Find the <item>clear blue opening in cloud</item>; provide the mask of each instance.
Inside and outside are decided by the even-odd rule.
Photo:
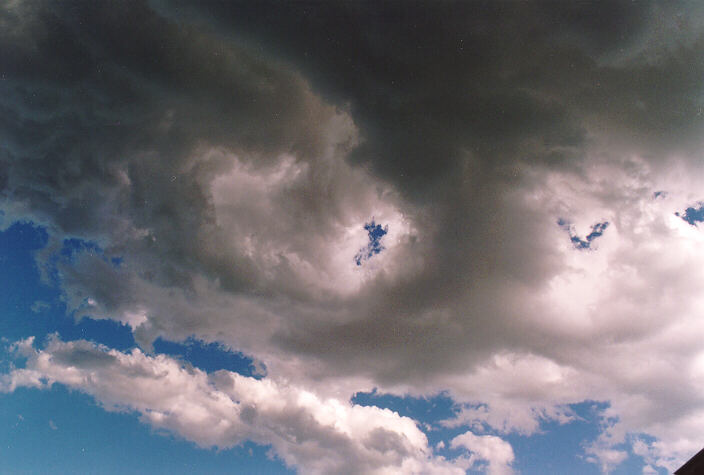
[[[183,342],[174,342],[158,338],[153,344],[155,353],[160,353],[179,358],[204,371],[211,372],[223,369],[239,373],[245,376],[255,377],[259,379],[263,376],[263,370],[256,367],[252,359],[239,352],[233,352],[218,343],[207,343],[191,337]]]
[[[379,224],[376,224],[374,219],[370,222],[365,224],[364,227],[368,234],[369,243],[356,254],[354,259],[357,265],[361,266],[363,262],[380,253],[384,248],[381,242],[382,238],[388,233],[388,226],[383,227]]]
[[[683,214],[676,211],[675,215],[681,217],[685,221],[691,225],[696,226],[700,222],[704,222],[704,203],[698,203],[698,207],[688,207]]]
[[[591,232],[583,239],[578,236],[575,231],[573,226],[567,221],[561,218],[557,220],[557,225],[564,229],[568,232],[571,241],[576,249],[584,250],[585,249],[591,249],[591,246],[594,240],[602,235],[609,226],[609,222],[606,221],[594,224],[591,228]]]

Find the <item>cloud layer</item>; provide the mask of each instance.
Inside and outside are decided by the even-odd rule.
[[[353,4],[308,5],[304,3],[206,4],[171,2],[63,5],[40,1],[6,3],[0,12],[0,137],[0,198],[6,226],[16,219],[31,219],[48,227],[52,241],[37,259],[47,269],[65,237],[94,240],[104,253],[83,253],[57,266],[66,300],[75,314],[126,321],[146,351],[156,338],[215,340],[264,362],[275,381],[299,381],[272,391],[344,401],[360,389],[430,395],[446,389],[462,408],[456,422],[502,433],[534,433],[542,420],[570,421],[567,404],[588,400],[610,401],[602,435],[589,450],[606,471],[621,458],[615,447],[627,441],[651,463],[672,469],[701,446],[702,386],[702,236],[700,228],[678,216],[701,201],[704,49],[699,5],[615,2],[607,6],[536,3],[383,4],[366,8]],[[288,463],[325,472],[324,437],[317,437],[309,455],[293,453],[278,435],[244,427],[239,435],[193,434],[187,413],[161,418],[157,402],[122,399],[103,388],[52,373],[68,365],[56,363],[37,374],[88,391],[105,404],[128,405],[149,421],[205,445],[230,445],[246,438],[271,443]],[[376,468],[430,458],[420,437],[404,420],[389,416],[407,438],[397,444],[383,432],[346,435],[342,444]],[[139,352],[126,355],[85,346],[85,351],[111,360],[106,368],[130,378],[129,365],[164,365],[194,386],[194,398],[218,401],[228,392],[197,371],[192,374]],[[472,434],[457,442],[500,469],[512,460],[502,445]],[[355,258],[369,243],[368,222],[389,230],[368,260]],[[35,366],[59,349],[71,355],[87,344],[54,342],[31,358]],[[239,398],[253,397],[263,383],[221,374],[244,383]],[[377,437],[390,454],[365,452],[364,438]],[[296,405],[297,417],[317,418]],[[343,405],[343,415],[363,411]],[[123,258],[118,267],[105,257]],[[656,437],[650,445],[639,433]]]
[[[335,399],[323,399],[295,385],[283,385],[268,379],[259,380],[223,370],[208,374],[196,368],[184,368],[180,362],[163,355],[151,357],[136,349],[129,353],[123,353],[80,340],[66,343],[54,338],[40,351],[34,350],[32,338],[16,343],[15,349],[29,359],[26,367],[1,376],[0,391],[12,391],[18,387],[44,387],[59,383],[92,395],[108,410],[138,411],[142,421],[156,428],[169,430],[204,447],[228,448],[248,440],[272,446],[276,454],[288,464],[302,469],[307,473],[464,473],[461,469],[432,454],[425,435],[416,426],[414,421],[386,409],[359,406]]]

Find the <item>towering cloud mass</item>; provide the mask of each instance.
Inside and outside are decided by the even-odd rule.
[[[224,372],[206,374],[136,350],[127,354],[81,342],[50,341],[43,350],[21,342],[28,365],[2,377],[2,390],[57,382],[86,391],[107,407],[124,406],[138,411],[145,422],[175,432],[204,446],[230,447],[246,439],[268,444],[289,464],[311,472],[447,472],[479,464],[492,473],[508,473],[515,456],[510,445],[495,434],[533,434],[546,419],[568,424],[574,417],[568,405],[586,400],[607,401],[602,434],[585,450],[606,472],[623,460],[627,446],[651,465],[672,469],[700,448],[704,413],[704,291],[704,232],[697,214],[703,194],[704,47],[702,7],[698,3],[612,2],[602,4],[523,2],[402,3],[200,2],[10,2],[0,7],[0,207],[4,226],[27,219],[48,227],[50,243],[36,258],[47,273],[57,271],[70,312],[128,323],[144,352],[156,339],[217,341],[263,362],[269,370],[263,381]],[[347,404],[353,393],[374,388],[396,394],[432,395],[445,390],[459,405],[457,417],[443,424],[472,428],[451,442],[468,453],[450,461],[436,455],[414,423],[389,411]],[[93,242],[100,252],[78,254],[70,261],[52,259],[69,236]]]

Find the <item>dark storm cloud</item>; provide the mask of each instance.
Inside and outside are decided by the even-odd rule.
[[[208,35],[167,22],[141,1],[106,4],[98,2],[75,2],[61,5],[50,2],[9,3],[3,11],[0,56],[3,74],[0,133],[2,137],[2,195],[7,201],[23,203],[36,218],[55,225],[63,232],[99,240],[109,234],[113,252],[121,252],[120,231],[128,241],[135,228],[149,231],[142,244],[147,255],[163,250],[167,256],[156,257],[171,279],[179,280],[179,264],[199,265],[192,257],[198,253],[196,234],[212,223],[212,205],[201,186],[227,165],[214,160],[193,161],[193,155],[200,145],[221,146],[264,163],[278,153],[289,152],[304,157],[318,153],[321,136],[316,124],[332,113],[313,98],[298,74],[264,63],[245,50],[222,43]],[[151,241],[159,239],[158,249]]]
[[[278,291],[261,279],[251,258],[223,251],[229,237],[218,230],[209,183],[230,166],[223,156],[193,159],[199,147],[222,147],[262,168],[280,153],[290,153],[305,161],[322,154],[324,138],[319,126],[332,114],[309,90],[304,77],[316,92],[350,113],[363,141],[345,157],[350,164],[363,164],[427,212],[414,215],[425,238],[423,271],[400,281],[378,281],[361,300],[348,303],[362,312],[360,322],[313,322],[315,328],[286,329],[281,336],[288,346],[322,355],[360,346],[392,353],[409,341],[428,348],[429,366],[445,364],[444,347],[436,342],[474,340],[476,348],[491,344],[475,329],[502,325],[481,315],[503,312],[490,303],[485,282],[507,282],[526,287],[538,286],[555,271],[555,254],[541,238],[548,219],[517,201],[511,190],[529,181],[527,169],[576,167],[595,142],[616,140],[647,150],[687,145],[700,129],[698,78],[704,70],[698,33],[681,18],[688,6],[665,8],[650,2],[579,3],[545,2],[379,3],[235,2],[198,3],[133,1],[110,4],[31,2],[13,5],[3,11],[2,86],[3,196],[66,233],[107,241],[109,254],[127,253],[140,263],[140,279],[190,289],[194,275],[203,273],[227,289],[273,294]],[[118,271],[108,268],[88,285],[113,310],[134,291],[133,277],[117,277]],[[291,210],[329,225],[334,208],[321,207],[328,184],[301,190]],[[461,323],[455,337],[418,317],[446,307]],[[666,46],[653,34],[653,24],[659,22],[666,33],[670,19],[683,40]],[[473,310],[462,317],[468,296]],[[118,278],[122,283],[114,287],[103,281]],[[290,282],[285,266],[276,271]]]
[[[365,141],[351,156],[354,161],[370,163],[379,175],[400,185],[408,195],[428,197],[428,188],[459,172],[467,154],[478,158],[482,168],[496,169],[522,158],[531,162],[560,162],[575,158],[587,137],[590,124],[583,121],[594,114],[612,116],[613,121],[649,133],[676,130],[697,111],[684,103],[703,67],[695,52],[682,51],[682,64],[666,64],[677,60],[667,57],[664,63],[614,68],[600,63],[648,40],[646,30],[660,12],[651,2],[443,2],[430,4],[421,2],[214,2],[198,8],[174,2],[172,12],[198,12],[233,35],[262,45],[265,50],[296,65],[333,101],[348,105]],[[669,91],[673,80],[683,83],[675,91]],[[657,109],[645,115],[642,108],[652,108]],[[685,12],[667,12],[671,17]]]
[[[303,2],[217,3],[194,7],[175,2],[167,4],[171,14],[183,18],[195,14],[233,37],[259,45],[263,51],[298,67],[329,100],[349,108],[364,142],[348,157],[351,162],[368,164],[377,175],[395,184],[411,201],[433,205],[433,217],[424,227],[434,242],[423,273],[406,281],[376,287],[381,297],[361,322],[321,331],[316,338],[308,339],[309,329],[301,330],[303,348],[316,347],[333,359],[350,347],[382,352],[410,341],[431,348],[423,364],[431,365],[434,350],[439,364],[447,364],[444,350],[431,342],[470,341],[474,347],[484,346],[483,333],[469,328],[491,326],[481,315],[500,312],[490,304],[473,303],[476,309],[462,319],[465,331],[449,335],[397,318],[401,315],[416,315],[464,298],[463,293],[480,294],[481,280],[515,281],[520,285],[539,285],[554,272],[553,252],[540,237],[549,223],[511,196],[511,190],[526,180],[525,171],[535,167],[564,168],[576,167],[595,144],[609,143],[660,158],[673,150],[690,150],[700,141],[700,78],[704,72],[696,20],[686,21],[688,6],[666,7],[650,2],[596,2],[569,4],[564,2],[364,3],[307,3]],[[674,44],[666,44],[653,33],[653,24],[673,29]],[[353,362],[349,354],[339,359]]]

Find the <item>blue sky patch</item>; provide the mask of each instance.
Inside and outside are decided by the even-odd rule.
[[[94,242],[76,238],[68,238],[64,239],[62,248],[59,254],[72,260],[77,254],[84,252],[103,254],[103,250]]]
[[[425,432],[430,445],[434,446],[441,441],[449,447],[449,441],[454,437],[466,431],[466,428],[447,428],[436,423],[439,421],[449,419],[455,416],[456,410],[456,404],[447,393],[441,393],[432,397],[424,398],[405,396],[406,397],[379,393],[375,389],[371,392],[358,392],[351,398],[351,402],[363,406],[374,406],[392,410],[403,416],[409,417],[420,423],[419,428]]]
[[[351,399],[352,403],[363,406],[375,406],[390,409],[398,413],[403,416],[408,416],[422,423],[431,423],[453,417],[455,414],[455,403],[445,392],[429,398],[404,397],[393,395],[378,393],[377,388],[370,392],[358,392]]]
[[[295,474],[294,470],[286,467],[281,460],[270,458],[267,454],[269,447],[247,442],[231,449],[217,451],[199,448],[195,444],[160,430],[157,437],[154,429],[142,423],[137,413],[106,411],[87,395],[55,383],[51,388],[39,391],[31,388],[19,388],[12,393],[0,394],[0,473],[98,473],[102,474],[151,473],[188,474],[197,473],[220,474],[242,473],[251,474]]]
[[[559,226],[568,232],[571,241],[576,249],[584,250],[585,249],[591,249],[592,242],[597,238],[603,235],[604,231],[608,228],[609,222],[606,221],[594,224],[591,228],[591,232],[583,239],[577,235],[571,223],[561,218],[557,220],[558,227]]]
[[[83,318],[77,322],[71,315],[67,315],[67,309],[56,280],[48,283],[42,281],[35,259],[35,253],[45,247],[49,241],[45,228],[28,223],[16,223],[0,233],[0,266],[4,270],[0,275],[0,335],[13,342],[34,335],[40,343],[50,334],[58,334],[62,340],[69,341],[79,339],[90,340],[123,351],[134,348],[136,344],[130,327],[114,320]],[[62,249],[63,258],[67,258],[80,250],[91,249],[92,245],[83,245],[85,241],[75,240],[68,244],[70,251]]]
[[[104,411],[90,396],[55,383],[50,389],[19,388],[10,393],[0,393],[0,473],[49,473],[53,472],[118,474],[135,472],[194,473],[294,474],[294,470],[286,467],[281,460],[269,457],[270,447],[248,442],[232,449],[215,451],[201,448],[175,435],[154,429],[142,423],[137,413]],[[0,371],[9,372],[12,366],[23,364],[16,353],[7,350],[11,343],[34,335],[37,347],[43,347],[48,335],[57,334],[64,341],[86,339],[123,352],[136,347],[131,328],[116,321],[84,318],[77,322],[67,311],[57,282],[42,282],[34,255],[49,243],[46,228],[28,222],[14,223],[0,234],[0,319]],[[154,344],[155,351],[178,357],[205,371],[225,369],[249,376],[261,377],[250,359],[239,353],[228,351],[216,344],[208,344],[192,339],[177,343],[158,339]],[[80,240],[68,240],[56,258],[71,260],[78,252],[99,251],[92,243]]]
[[[365,261],[384,250],[384,247],[381,242],[382,238],[388,233],[388,226],[383,227],[379,224],[376,224],[374,218],[372,221],[363,225],[368,234],[369,243],[356,254],[354,259],[357,265],[361,266],[363,261]]]
[[[479,435],[494,435],[500,437],[510,443],[515,453],[514,469],[523,475],[538,475],[564,473],[564,468],[569,466],[569,473],[577,475],[598,475],[602,472],[597,465],[588,461],[583,448],[596,439],[603,428],[603,411],[610,407],[608,403],[596,401],[586,401],[568,406],[575,416],[574,421],[562,425],[556,420],[542,420],[538,432],[529,436],[514,433],[502,434],[486,426],[481,429],[471,428],[473,432]],[[463,454],[464,450],[450,448],[450,441],[455,437],[471,429],[466,425],[449,428],[440,425],[436,422],[453,418],[459,407],[447,393],[441,393],[431,398],[404,397],[378,393],[376,389],[371,392],[355,394],[351,402],[364,406],[375,406],[392,410],[403,416],[409,417],[419,422],[419,428],[425,432],[430,445],[436,448],[437,453],[449,459],[453,459]],[[616,448],[627,451],[628,457],[614,469],[613,474],[623,475],[643,472],[644,460],[625,445]],[[471,470],[467,473],[485,473],[480,470]],[[436,447],[441,441],[445,446],[441,448]],[[665,474],[664,469],[657,473]]]
[[[685,221],[691,225],[696,226],[700,222],[704,222],[704,203],[699,202],[701,203],[697,203],[698,208],[692,207],[688,207],[683,214],[678,212],[675,213],[676,216],[681,217]]]
[[[186,361],[192,365],[208,373],[223,369],[259,379],[262,377],[261,371],[257,370],[252,359],[239,352],[233,352],[222,345],[217,343],[207,343],[190,336],[185,342],[174,342],[157,337],[153,344],[154,352],[168,355]]]

